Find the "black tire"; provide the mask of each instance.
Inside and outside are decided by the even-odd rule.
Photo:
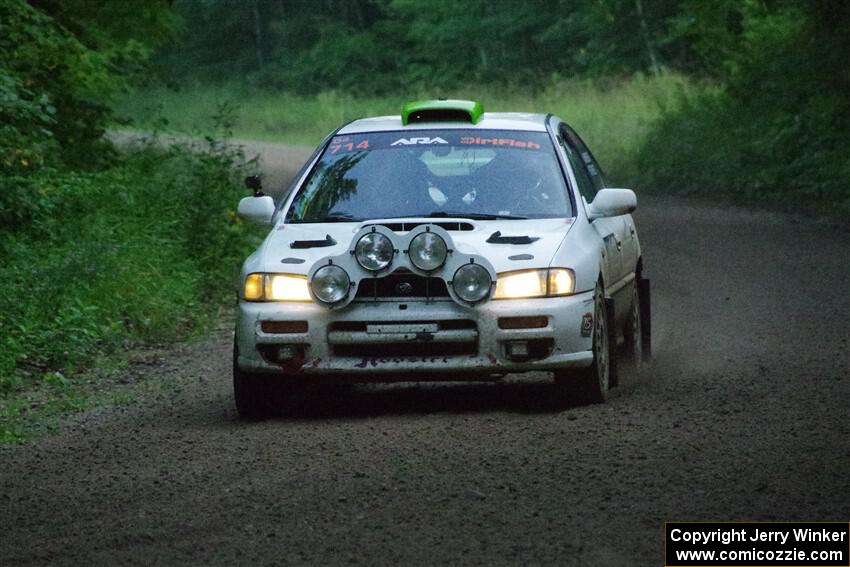
[[[269,376],[263,374],[247,372],[238,367],[238,349],[234,340],[233,357],[233,387],[235,404],[240,417],[244,419],[255,420],[269,417],[272,412],[271,401],[273,392],[272,383]]]
[[[619,386],[619,352],[617,347],[618,341],[615,313],[614,299],[609,297],[606,301],[606,314],[608,323],[607,327],[609,346],[609,389]]]
[[[592,349],[593,353],[593,363],[588,367],[576,369],[559,370],[554,373],[555,385],[560,397],[576,400],[580,404],[589,404],[602,403],[606,401],[611,381],[612,363],[616,364],[616,357],[612,355],[612,349],[617,343],[610,338],[614,335],[610,324],[613,314],[610,300],[605,300],[603,282],[600,279],[594,292],[594,323]]]
[[[629,315],[624,328],[624,347],[623,351],[626,360],[630,363],[633,368],[638,370],[644,359],[643,346],[644,342],[643,337],[644,333],[643,328],[643,314],[640,301],[638,280],[636,279],[632,296]]]
[[[641,313],[641,321],[642,323],[641,330],[642,358],[643,362],[648,362],[652,357],[652,325],[650,284],[650,280],[641,275],[637,279],[637,287]]]

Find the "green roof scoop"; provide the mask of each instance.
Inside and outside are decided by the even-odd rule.
[[[469,122],[476,124],[484,113],[483,105],[479,101],[459,100],[442,100],[415,101],[406,103],[402,110],[401,117],[403,125],[421,122],[444,122],[448,121]]]

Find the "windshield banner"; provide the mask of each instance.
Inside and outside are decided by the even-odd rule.
[[[402,131],[341,135],[333,138],[328,148],[328,153],[332,155],[378,149],[401,149],[415,147],[431,147],[435,149],[441,147],[464,147],[512,148],[524,150],[540,150],[548,145],[552,147],[547,134],[542,132],[510,131],[500,130],[499,131],[448,129],[447,130],[415,131],[406,132]]]

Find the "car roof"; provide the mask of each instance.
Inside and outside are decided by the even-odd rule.
[[[337,134],[351,134],[369,132],[450,129],[489,130],[516,130],[542,132],[546,132],[546,120],[549,115],[537,113],[485,112],[475,124],[465,121],[424,121],[403,125],[401,115],[372,117],[355,120],[345,125],[339,130]]]

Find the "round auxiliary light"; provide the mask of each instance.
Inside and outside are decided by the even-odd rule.
[[[414,237],[410,244],[408,252],[413,265],[424,271],[432,271],[442,266],[446,259],[447,255],[447,246],[443,238],[436,234],[431,232],[424,232]]]
[[[487,270],[482,266],[477,264],[470,263],[462,266],[455,272],[452,283],[453,290],[458,297],[465,301],[472,303],[480,301],[488,296],[491,286],[491,279]]]
[[[312,279],[312,291],[316,298],[325,303],[331,304],[336,303],[342,300],[347,296],[350,286],[350,279],[347,273],[341,267],[334,265],[327,265],[316,271]]]
[[[388,266],[392,261],[394,250],[393,244],[388,237],[378,232],[372,232],[365,235],[359,239],[355,246],[355,257],[357,261],[364,269],[372,271],[378,271]]]

